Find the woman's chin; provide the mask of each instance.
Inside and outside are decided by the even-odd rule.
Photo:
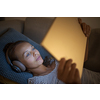
[[[39,64],[43,64],[43,59],[41,59],[39,60],[38,61]]]

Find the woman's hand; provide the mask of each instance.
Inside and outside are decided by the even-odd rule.
[[[82,23],[82,21],[79,17],[78,20],[78,21],[81,26],[81,27],[83,31],[83,32],[87,38],[87,42],[86,46],[85,57],[84,61],[87,61],[88,59],[88,48],[89,42],[89,38],[91,31],[91,30],[90,26],[85,23]]]
[[[70,59],[66,61],[65,58],[62,58],[59,63],[58,70],[58,74],[57,75],[59,80],[60,80],[67,84],[73,84],[71,83],[76,84],[74,83],[80,84],[81,83],[81,79],[80,78],[78,69],[76,68],[76,64],[71,62],[73,61]]]
[[[82,21],[79,17],[78,19],[79,23],[80,24],[84,34],[85,34],[86,37],[89,37],[90,35],[91,30],[90,26],[85,23],[82,23]]]

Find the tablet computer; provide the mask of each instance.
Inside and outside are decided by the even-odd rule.
[[[55,59],[59,61],[62,57],[65,57],[67,61],[67,59],[72,59],[74,64],[74,62],[78,65],[76,66],[79,70],[80,74],[80,76],[82,75],[82,71],[84,62],[85,53],[87,38],[84,34],[78,21],[78,18],[74,17],[56,17],[54,21],[47,33],[42,42],[41,43],[41,44]]]

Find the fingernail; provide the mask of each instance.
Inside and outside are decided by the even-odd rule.
[[[61,60],[65,60],[65,58],[61,58]]]
[[[72,62],[74,60],[70,59],[68,60]]]
[[[73,63],[74,66],[76,66],[76,63]]]

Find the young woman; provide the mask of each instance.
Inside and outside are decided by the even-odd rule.
[[[9,49],[8,51],[8,55],[11,61],[11,62],[15,60],[19,61],[25,66],[27,71],[31,72],[34,76],[34,77],[28,79],[28,83],[39,84],[53,84],[70,83],[79,83],[77,84],[81,83],[81,78],[80,78],[78,69],[76,68],[76,64],[74,63],[72,63],[72,59],[70,59],[66,61],[66,59],[64,58],[61,59],[60,62],[50,60],[52,61],[47,65],[43,64],[44,61],[43,60],[38,50],[34,48],[34,46],[29,43],[25,41],[18,41],[14,43],[11,43],[8,49]],[[82,29],[84,33],[87,37],[89,37],[90,31],[90,27],[84,23],[83,24],[80,18],[79,21],[79,22],[82,27]],[[69,69],[70,67],[70,71]]]

